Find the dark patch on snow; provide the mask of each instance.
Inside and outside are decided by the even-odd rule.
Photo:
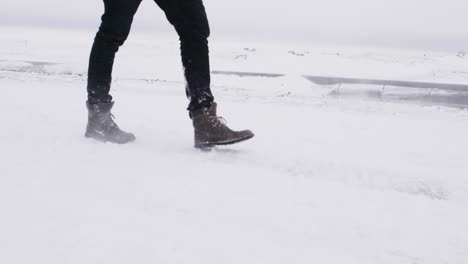
[[[314,83],[321,85],[351,84],[364,84],[373,85],[392,86],[414,88],[434,88],[453,91],[461,91],[468,92],[468,85],[464,84],[433,83],[425,82],[416,82],[404,81],[388,80],[366,79],[348,78],[336,77],[314,76],[306,75],[305,78]]]
[[[223,75],[230,75],[242,77],[267,77],[272,78],[286,76],[283,74],[263,73],[244,72],[225,71],[212,71],[212,74]]]
[[[461,108],[468,108],[468,85],[460,84],[437,83],[384,80],[362,79],[334,77],[312,76],[303,76],[312,82],[319,85],[338,85],[338,87],[332,90],[329,95],[335,97],[363,97],[385,101],[408,102],[413,102],[425,105],[436,105]]]
[[[28,64],[30,65],[21,66],[15,69],[9,68],[10,67],[4,68],[0,68],[1,71],[25,72],[38,73],[49,73],[46,69],[47,66],[53,66],[61,64],[59,63],[52,62],[36,61],[18,61],[0,60],[0,62],[11,62]]]

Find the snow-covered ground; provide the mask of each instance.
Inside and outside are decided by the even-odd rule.
[[[292,44],[249,43],[212,39],[212,70],[284,73],[286,77],[260,78],[213,75],[213,89],[220,107],[219,111],[235,129],[250,128],[257,134],[254,139],[243,144],[202,152],[193,149],[191,124],[187,113],[177,40],[175,36],[133,35],[118,55],[115,68],[113,92],[116,104],[114,113],[120,126],[137,134],[137,142],[123,146],[93,142],[83,137],[86,120],[85,98],[86,62],[94,33],[2,28],[0,38],[0,195],[0,263],[204,263],[345,263],[464,264],[468,258],[468,111],[456,108],[328,97],[329,88],[315,85],[302,78],[303,74],[468,84],[468,57],[460,53],[311,46]]]

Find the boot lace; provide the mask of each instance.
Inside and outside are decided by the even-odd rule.
[[[226,125],[227,123],[227,122],[223,117],[217,116],[209,116],[208,119],[210,123],[211,123],[213,127],[222,127]]]
[[[105,119],[104,118],[104,122],[103,124],[107,129],[118,128],[118,126],[115,122],[115,117],[112,113],[108,113]]]

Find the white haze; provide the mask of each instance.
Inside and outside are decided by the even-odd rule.
[[[339,44],[350,44],[458,50],[466,50],[468,46],[468,15],[468,1],[464,0],[393,0],[356,0],[352,1],[340,0],[317,1],[303,0],[275,1],[259,0],[255,1],[249,0],[223,1],[217,0],[205,0],[213,34],[217,36],[252,38],[257,40],[280,41],[335,42]],[[94,29],[99,23],[99,18],[103,8],[100,0],[65,1],[61,0],[25,1],[3,0],[0,12],[0,25],[10,25],[56,27],[66,27]],[[152,1],[144,0],[135,20],[134,30],[159,32],[172,30],[165,20],[164,15]]]

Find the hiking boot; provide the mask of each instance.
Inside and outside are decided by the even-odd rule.
[[[123,132],[114,121],[114,117],[111,112],[114,102],[109,102],[107,103],[101,102],[95,104],[91,104],[87,103],[88,115],[88,122],[86,130],[85,137],[95,139],[104,142],[108,142],[120,144],[124,144],[136,140],[135,136],[131,133]]]
[[[250,130],[238,131],[234,131],[227,127],[226,122],[222,117],[217,116],[217,103],[212,102],[210,107],[204,107],[191,113],[194,129],[195,143],[195,148],[209,148],[218,145],[227,145],[236,143],[247,140],[255,136]]]

